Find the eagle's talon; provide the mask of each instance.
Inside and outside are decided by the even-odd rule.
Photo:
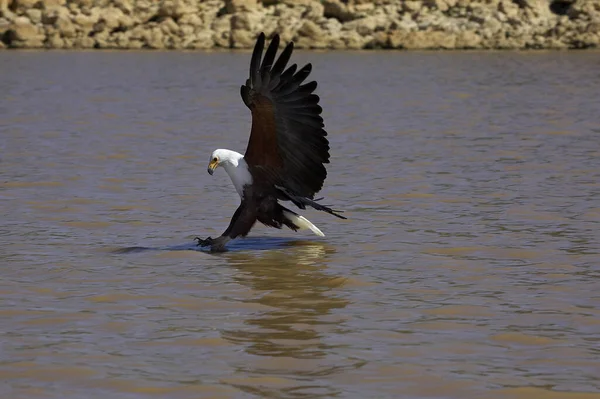
[[[198,237],[195,237],[194,240],[197,240],[197,246],[204,247],[209,246],[211,245],[213,240],[211,237],[207,237],[206,239],[202,239]]]

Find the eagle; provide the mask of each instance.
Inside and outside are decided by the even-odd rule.
[[[265,36],[262,32],[258,37],[250,60],[249,77],[241,88],[241,96],[244,103],[251,111],[252,121],[249,141],[244,155],[228,149],[217,149],[211,153],[207,172],[212,175],[217,167],[224,167],[242,201],[223,234],[216,238],[196,238],[198,246],[210,248],[211,252],[221,252],[226,250],[226,244],[234,238],[247,236],[257,220],[267,226],[281,229],[284,225],[292,230],[309,229],[318,236],[324,236],[321,230],[304,217],[281,205],[278,201],[289,201],[301,210],[308,206],[343,219],[342,212],[320,203],[314,197],[322,188],[328,172],[323,164],[330,163],[329,146],[319,103],[320,97],[314,93],[318,83],[314,81],[304,83],[313,68],[310,63],[299,69],[296,64],[286,67],[293,52],[293,41],[287,45],[276,60],[280,39],[278,35],[274,35],[264,55]]]

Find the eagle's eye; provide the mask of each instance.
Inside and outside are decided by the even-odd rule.
[[[213,162],[217,162],[218,160],[217,156],[216,158],[215,156],[213,159]]]

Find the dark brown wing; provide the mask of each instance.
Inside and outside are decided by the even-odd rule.
[[[251,110],[252,122],[251,134],[245,155],[245,159],[251,170],[259,170],[264,175],[274,176],[273,184],[281,185],[296,195],[311,198],[321,189],[327,174],[324,164],[329,162],[329,145],[321,115],[322,109],[319,105],[319,97],[313,93],[317,86],[316,82],[303,83],[310,73],[312,66],[308,64],[296,72],[297,66],[294,64],[285,69],[293,50],[293,43],[289,43],[275,63],[275,58],[279,44],[279,35],[274,36],[261,62],[266,37],[261,33],[258,38],[251,58],[249,78],[241,88],[241,95],[244,102]]]

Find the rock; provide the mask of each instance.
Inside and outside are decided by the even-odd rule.
[[[159,26],[163,33],[166,37],[173,36],[179,36],[180,32],[180,28],[179,25],[171,18],[169,17],[165,19],[159,24]]]
[[[517,18],[520,10],[519,6],[516,4],[511,0],[503,0],[499,3],[498,10],[502,13],[504,13],[507,17],[512,18]]]
[[[140,49],[144,48],[144,44],[145,45],[142,41],[138,40],[129,40],[127,49]]]
[[[457,4],[457,0],[424,0],[422,5],[424,5],[431,8],[440,10],[440,11],[444,12],[455,6]]]
[[[18,14],[22,14],[26,12],[28,10],[34,8],[34,7],[39,0],[9,0],[8,3],[9,4],[11,9]]]
[[[95,46],[97,48],[110,48],[109,41],[109,32],[105,31],[101,31],[96,33],[93,37],[96,43]],[[69,41],[67,38],[65,41],[65,47],[68,46]]]
[[[325,19],[320,25],[327,35],[331,37],[339,37],[340,31],[341,31],[343,26],[341,22],[336,19],[332,18],[328,19]]]
[[[368,17],[357,19],[352,21],[344,24],[343,30],[355,30],[362,36],[370,35],[377,30],[387,30],[391,24],[391,21],[387,17],[383,16],[368,16]]]
[[[415,49],[450,49],[455,47],[456,41],[456,36],[448,34],[444,32],[436,31],[421,31],[411,32],[395,31],[390,37],[390,44],[392,48]]]
[[[230,26],[232,30],[240,30],[251,31],[251,32],[259,30],[260,22],[262,18],[261,13],[257,12],[240,12],[235,14],[231,18],[231,24]]]
[[[368,3],[360,3],[353,6],[349,7],[349,10],[353,10],[355,14],[355,17],[360,18],[366,17],[370,14],[372,14],[375,9],[375,4],[371,2],[366,2]]]
[[[239,12],[245,12],[253,10],[257,8],[257,0],[225,0],[225,7],[227,13],[232,14]]]
[[[54,7],[56,8],[51,8],[43,10],[41,20],[42,25],[54,25],[59,18],[66,18],[66,19],[70,18],[70,14],[68,9],[63,7]]]
[[[313,0],[309,0],[305,6],[304,12],[302,14],[302,19],[307,19],[312,21],[316,21],[323,17],[325,12],[324,11],[324,6],[319,2]]]
[[[193,26],[184,24],[179,24],[179,26],[180,36],[186,41],[187,41],[189,37],[190,42],[193,41],[193,36],[195,36],[195,29]]]
[[[32,23],[27,17],[16,17],[12,24],[10,29],[4,34],[8,36],[8,42],[11,47],[22,48],[39,48],[44,46],[45,36],[40,28]]]
[[[214,42],[215,47],[220,48],[230,48],[231,46],[230,35],[228,32],[227,34],[223,33],[219,34],[217,33],[213,33],[212,37],[212,41]]]
[[[114,43],[114,47],[119,48],[125,49],[129,48],[129,44],[130,42],[129,38],[130,32],[125,31],[123,32],[117,32],[113,34],[111,38],[113,43]]]
[[[93,30],[97,32],[107,31],[109,32],[119,30],[123,31],[133,26],[135,21],[129,16],[124,14],[121,9],[112,6],[95,11],[93,8],[91,17],[94,18],[97,12],[97,21],[94,25]]]
[[[69,3],[74,5],[78,7],[79,8],[90,8],[93,6],[104,8],[110,3],[106,1],[102,2],[98,2],[94,0],[69,0]],[[63,4],[65,3],[64,1]]]
[[[54,24],[54,26],[60,33],[63,38],[72,38],[76,37],[76,31],[77,33],[76,27],[72,22],[69,16],[60,15]]]
[[[302,36],[306,37],[313,40],[317,40],[320,39],[323,33],[321,29],[317,24],[310,20],[306,20],[299,29],[297,33]]]
[[[150,31],[148,36],[147,39],[146,43],[149,48],[157,49],[161,49],[164,48],[164,42],[163,31],[158,27],[156,27]]]
[[[64,47],[64,39],[60,37],[61,36],[57,33],[53,35],[48,37],[48,39],[46,43],[46,47],[48,48],[61,49]]]
[[[195,33],[195,40],[192,44],[191,48],[198,49],[208,49],[214,47],[215,44],[213,40],[213,34],[209,29],[201,31]]]
[[[86,32],[86,34],[92,31],[96,23],[98,23],[99,18],[99,14],[87,15],[83,14],[79,14],[71,18],[73,22],[81,31]]]
[[[341,22],[350,21],[354,19],[353,13],[349,10],[347,6],[339,0],[322,0],[322,4],[324,8],[323,15],[327,18],[334,18]]]
[[[42,20],[42,11],[39,9],[33,8],[28,10],[27,11],[26,9],[25,14],[33,24],[40,24]]]
[[[231,47],[236,48],[250,48],[254,45],[256,38],[253,34],[247,31],[243,30],[233,30],[231,33]]]
[[[187,2],[183,0],[165,0],[160,3],[159,9],[157,15],[164,17],[170,17],[175,20],[177,20],[187,14],[192,14],[197,12],[197,7],[195,6],[195,2]]]
[[[372,39],[365,45],[365,48],[372,49],[385,49],[390,47],[389,39],[389,35],[385,32],[381,31],[379,32],[375,32]]]
[[[461,31],[456,35],[455,48],[460,49],[473,49],[480,48],[481,40],[481,36],[475,31],[470,30],[466,31]]]
[[[309,20],[305,20],[301,27],[300,27],[297,32],[298,38],[297,36],[295,40],[295,44],[298,48],[313,49],[323,49],[328,47],[328,42],[321,28],[314,22]]]
[[[424,4],[420,1],[412,1],[408,0],[403,2],[403,11],[412,14],[416,13],[420,11],[423,5]]]
[[[339,37],[345,42],[346,48],[351,49],[362,49],[366,44],[372,40],[372,38],[366,37],[361,36],[358,32],[354,31],[343,31]]]
[[[225,15],[213,21],[210,27],[216,34],[220,34],[225,32],[229,32],[231,29],[232,21],[231,23],[232,16],[230,15]]]
[[[74,40],[73,45],[74,47],[78,48],[89,49],[94,48],[96,43],[94,39],[92,37],[86,36],[82,36],[84,37],[79,37]]]
[[[595,0],[308,0],[19,0],[0,0],[0,42],[6,47],[88,48],[92,47],[107,48],[251,48],[258,32],[263,31],[269,36],[279,33],[284,44],[292,39],[299,48],[357,49],[362,48],[397,48],[414,49],[485,48],[516,49],[539,48],[583,48],[600,46],[600,2]]]
[[[262,31],[269,37],[273,36],[274,34],[278,32],[278,21],[277,19],[270,16],[267,16],[262,22]],[[282,44],[279,45],[282,46]]]
[[[2,37],[6,31],[7,31],[11,28],[12,24],[10,21],[2,17],[0,17],[0,37]]]
[[[191,14],[186,14],[179,18],[178,23],[195,27],[204,26],[204,22],[200,16],[195,13],[189,13]]]

